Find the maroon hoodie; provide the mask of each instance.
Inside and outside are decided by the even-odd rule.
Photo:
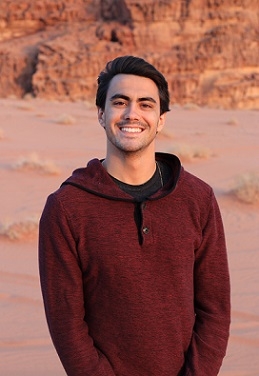
[[[230,287],[224,233],[220,213],[212,190],[207,184],[184,170],[176,156],[158,153],[156,159],[167,164],[172,168],[172,178],[163,188],[144,202],[138,203],[129,195],[120,189],[107,173],[98,159],[89,162],[86,168],[80,168],[55,192],[49,196],[40,221],[39,250],[39,262],[41,283],[47,319],[52,340],[68,376],[213,376],[218,374],[226,349],[229,334],[230,314]],[[136,206],[141,215],[141,221],[135,221]]]

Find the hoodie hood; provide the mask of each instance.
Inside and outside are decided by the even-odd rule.
[[[107,199],[127,201],[135,201],[133,197],[121,190],[104,168],[100,160],[96,158],[89,161],[86,167],[76,169],[70,177],[66,181],[62,183],[61,187],[67,185],[71,185],[77,188]],[[175,155],[164,153],[155,153],[156,161],[164,163],[168,165],[172,172],[171,177],[165,186],[148,199],[152,200],[160,198],[165,196],[174,190],[177,184],[182,168],[180,161]]]

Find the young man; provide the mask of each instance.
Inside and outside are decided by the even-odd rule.
[[[39,249],[39,260],[41,283],[47,319],[52,340],[68,376],[213,376],[218,374],[226,349],[229,334],[230,314],[230,287],[224,233],[220,213],[212,189],[205,183],[184,170],[176,156],[162,153],[155,153],[155,138],[164,126],[166,114],[169,109],[169,97],[167,83],[161,73],[144,60],[131,56],[123,56],[109,62],[99,77],[96,100],[99,121],[107,135],[107,152],[104,160],[91,160],[85,168],[77,169],[69,179],[54,193],[49,196],[40,222]]]

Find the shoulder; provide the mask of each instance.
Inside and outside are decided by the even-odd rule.
[[[206,182],[193,174],[187,171],[182,167],[182,170],[179,179],[179,184],[181,188],[189,191],[198,196],[201,195],[211,196],[213,194],[213,190],[211,186]]]
[[[194,213],[194,212],[199,213],[200,218],[206,219],[211,211],[219,211],[218,205],[213,189],[209,184],[198,177],[187,171],[182,169],[176,189],[177,192],[176,197],[177,201],[183,206],[183,205],[189,208],[190,211]]]

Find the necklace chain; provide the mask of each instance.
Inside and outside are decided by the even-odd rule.
[[[156,162],[157,169],[159,173],[160,180],[161,186],[162,188],[164,185],[164,183],[162,174],[160,166],[158,162],[156,160],[155,164]],[[105,167],[104,165],[105,161],[104,159],[102,162],[103,167]]]
[[[161,170],[158,162],[156,160],[156,165],[159,173],[161,185],[162,188],[164,184]]]

